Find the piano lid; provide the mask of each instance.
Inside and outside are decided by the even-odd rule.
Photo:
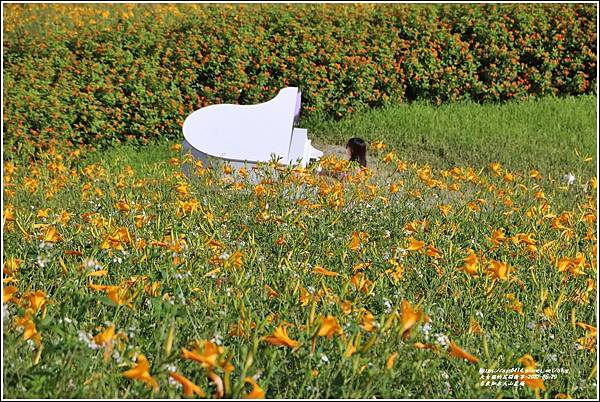
[[[287,162],[293,127],[299,100],[297,87],[288,87],[282,89],[276,97],[264,103],[253,105],[239,105],[227,104],[211,105],[195,111],[186,118],[183,125],[183,134],[188,143],[193,147],[211,156],[244,161],[269,161],[273,153]]]

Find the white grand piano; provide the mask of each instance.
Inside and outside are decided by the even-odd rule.
[[[324,154],[312,146],[307,134],[307,129],[293,127],[298,123],[301,105],[301,93],[297,87],[287,87],[280,90],[276,97],[266,102],[254,105],[217,104],[201,108],[190,114],[183,123],[184,140],[182,146],[183,152],[189,152],[206,166],[210,166],[212,161],[216,160],[228,163],[235,168],[255,166],[257,162],[268,162],[274,159],[279,159],[279,163],[285,165],[300,165],[304,167],[312,160],[318,159]]]

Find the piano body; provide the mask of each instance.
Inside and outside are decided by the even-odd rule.
[[[283,165],[300,165],[304,167],[313,159],[318,159],[324,154],[312,146],[308,138],[306,129],[294,127],[298,121],[301,105],[301,92],[295,87],[285,87],[274,98],[266,102],[254,105],[245,105],[223,104],[212,105],[196,110],[187,117],[183,124],[184,140],[182,146],[183,152],[190,152],[197,159],[201,160],[205,166],[210,166],[214,160],[226,162],[235,168],[252,167],[258,162],[269,162],[275,157]]]

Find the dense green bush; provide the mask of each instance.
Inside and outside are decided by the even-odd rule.
[[[55,146],[106,146],[126,140],[146,141],[159,138],[181,136],[182,121],[191,111],[212,103],[258,103],[270,99],[284,86],[299,86],[303,92],[304,113],[338,118],[364,108],[422,99],[438,103],[463,99],[498,101],[548,95],[573,95],[596,92],[596,7],[592,4],[457,5],[327,4],[301,5],[194,5],[188,4],[152,5],[132,4],[59,5],[13,4],[5,7],[4,42],[4,145],[10,154],[30,154]]]

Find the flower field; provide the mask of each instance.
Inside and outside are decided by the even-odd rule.
[[[552,182],[539,171],[512,171],[498,162],[486,166],[437,169],[403,160],[383,142],[371,144],[373,169],[361,171],[334,157],[323,158],[320,166],[331,172],[348,172],[347,180],[341,182],[308,169],[283,169],[264,164],[260,183],[249,183],[246,171],[234,172],[227,166],[210,170],[188,159],[174,145],[167,159],[136,169],[117,160],[89,162],[79,154],[50,153],[38,167],[5,163],[3,328],[5,397],[176,397],[184,395],[215,397],[440,397],[522,397],[568,395],[587,398],[595,393],[597,236],[596,177],[580,178],[578,187]],[[521,385],[494,387],[482,385],[479,369],[515,368],[525,377]],[[535,368],[565,370],[537,380],[529,371]],[[180,168],[188,162],[198,177],[187,181]]]
[[[4,5],[3,262],[3,398],[593,398],[597,392],[597,162],[595,129],[596,9],[589,4],[429,6],[413,5],[303,5],[39,5]],[[300,85],[308,112],[301,117],[316,143],[340,144],[355,134],[368,140],[368,170],[330,155],[304,169],[265,163],[258,167],[259,182],[250,181],[250,170],[203,166],[181,152],[181,122],[190,111],[213,102],[253,103],[263,101],[285,85]],[[196,173],[191,179],[182,174],[184,167]]]

